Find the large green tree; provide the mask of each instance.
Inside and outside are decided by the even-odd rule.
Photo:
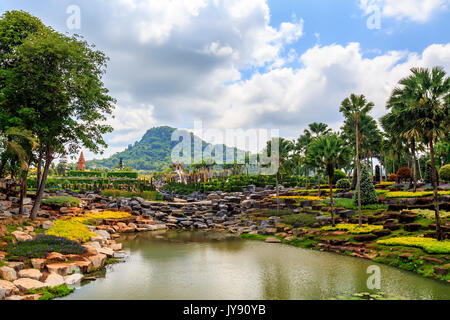
[[[105,71],[107,58],[102,52],[98,51],[77,36],[70,37],[56,32],[48,28],[37,34],[33,34],[26,38],[12,53],[15,62],[6,74],[3,82],[2,93],[3,99],[2,108],[10,115],[10,119],[19,118],[26,129],[30,130],[40,141],[40,149],[45,163],[31,215],[32,220],[36,217],[44,191],[47,177],[52,161],[58,154],[75,153],[82,146],[94,152],[99,152],[106,144],[101,135],[113,131],[111,127],[105,123],[106,116],[112,113],[114,99],[110,97],[102,81],[102,77]]]
[[[334,204],[333,189],[333,181],[335,170],[344,167],[349,161],[351,150],[346,145],[345,141],[339,137],[336,133],[327,133],[326,135],[318,137],[317,139],[312,142],[308,151],[308,158],[327,173],[329,185],[331,205],[332,225],[335,226]]]
[[[356,186],[358,194],[358,210],[359,226],[362,227],[361,205],[360,174],[361,170],[360,155],[360,146],[361,142],[360,127],[360,119],[366,115],[373,108],[374,104],[367,101],[364,95],[358,95],[352,94],[349,98],[344,99],[342,103],[341,102],[340,112],[342,112],[345,118],[353,121],[355,132],[356,161],[357,171],[357,186]]]

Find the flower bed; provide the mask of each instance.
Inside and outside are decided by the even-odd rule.
[[[278,198],[282,199],[286,199],[303,200],[309,200],[318,201],[323,200],[326,198],[315,196],[281,196]],[[272,197],[272,199],[276,199],[276,197]]]
[[[381,182],[375,185],[378,186],[388,186],[396,184],[396,182],[394,181],[386,181]]]
[[[11,244],[6,246],[3,250],[7,252],[11,256],[21,256],[31,258],[45,258],[49,253],[54,252],[58,252],[62,254],[82,254],[87,250],[76,241],[70,240],[66,238],[49,235],[39,235],[33,240],[28,241],[20,242],[14,245]]]
[[[71,220],[58,220],[54,222],[54,226],[49,229],[46,233],[48,235],[53,235],[59,237],[64,237],[68,239],[73,240],[80,242],[84,242],[89,241],[92,236],[96,236],[96,234],[90,232],[88,228],[80,222]]]
[[[433,191],[424,191],[416,192],[396,191],[392,191],[394,192],[389,192],[385,193],[385,197],[388,198],[417,198],[429,196],[433,196]],[[440,195],[450,195],[450,191],[438,191],[439,196]]]
[[[346,231],[350,233],[351,234],[363,234],[370,233],[374,231],[378,231],[383,229],[383,226],[375,225],[362,224],[362,228],[361,226],[360,228],[358,224],[339,224],[335,226],[337,227],[327,226],[320,228],[325,231]]]
[[[78,217],[71,218],[70,221],[73,221],[82,223],[86,223],[93,220],[115,219],[124,219],[132,217],[131,213],[123,212],[104,211],[102,212],[90,212]]]
[[[377,244],[380,244],[390,246],[399,246],[416,247],[421,248],[427,252],[427,253],[448,254],[450,253],[450,241],[439,241],[435,239],[431,238],[413,237],[399,237],[395,238],[391,238],[377,241]]]

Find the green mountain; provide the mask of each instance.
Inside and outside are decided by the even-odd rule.
[[[139,170],[161,171],[170,167],[172,163],[171,156],[172,150],[180,141],[171,141],[172,134],[177,129],[166,126],[161,127],[154,127],[147,131],[140,141],[134,143],[134,145],[129,145],[127,149],[113,155],[109,158],[100,160],[91,160],[86,162],[87,168],[112,168],[118,165],[122,157],[124,166]],[[191,143],[192,157],[195,150],[195,146],[201,146],[202,150],[211,145],[191,133],[184,131],[185,133],[191,135]],[[222,149],[224,154],[232,154],[237,150],[234,148],[230,148],[223,145],[219,145]]]

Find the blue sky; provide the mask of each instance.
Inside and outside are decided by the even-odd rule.
[[[377,118],[385,112],[385,103],[393,87],[402,77],[407,76],[411,67],[441,65],[450,73],[450,0],[166,0],[115,0],[111,1],[91,0],[1,0],[0,12],[12,9],[29,11],[60,32],[79,33],[110,57],[105,84],[117,101],[115,118],[108,121],[116,130],[106,136],[109,147],[104,156],[120,151],[141,138],[145,131],[154,126],[165,125],[181,128],[193,128],[194,120],[203,120],[204,127],[221,129],[252,128],[278,129],[283,137],[296,138],[310,122],[326,122],[334,129],[338,129],[343,121],[338,111],[340,102],[351,93],[361,93],[376,104],[372,115]],[[80,11],[80,29],[70,29],[67,21],[70,15],[66,12],[70,5],[76,5]],[[380,29],[368,28],[367,21],[377,13],[380,24]],[[101,157],[85,152],[88,159]]]

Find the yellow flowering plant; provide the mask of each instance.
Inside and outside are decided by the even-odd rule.
[[[54,224],[46,233],[47,235],[51,235],[59,237],[62,237],[80,242],[84,242],[89,241],[92,236],[96,236],[96,234],[90,232],[88,228],[83,224],[77,221],[69,220],[58,220],[54,222]]]
[[[361,234],[370,233],[374,231],[378,231],[383,229],[383,226],[377,225],[362,224],[360,228],[358,224],[339,224],[334,227],[330,226],[327,226],[320,228],[325,231],[346,231],[350,233],[351,234]]]
[[[400,246],[415,247],[420,248],[424,250],[429,253],[446,254],[450,254],[450,241],[439,241],[435,239],[431,238],[419,237],[398,237],[394,238],[391,238],[377,241],[377,244],[385,245],[390,246]]]

